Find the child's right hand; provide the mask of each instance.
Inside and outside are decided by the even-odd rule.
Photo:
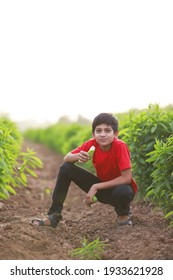
[[[87,162],[90,158],[89,154],[87,153],[89,152],[81,151],[78,153],[78,162],[83,163]]]

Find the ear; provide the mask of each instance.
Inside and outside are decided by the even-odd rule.
[[[117,132],[116,131],[114,135],[115,137],[116,138],[117,138],[119,133],[118,131]]]

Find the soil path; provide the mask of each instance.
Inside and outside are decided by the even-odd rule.
[[[163,218],[162,212],[154,210],[152,206],[141,202],[133,202],[132,208],[133,216],[133,227],[124,227],[118,228],[116,225],[116,217],[112,207],[98,203],[89,208],[85,206],[85,194],[76,186],[72,184],[66,200],[63,211],[63,219],[55,230],[48,227],[34,227],[30,223],[33,217],[44,217],[49,207],[51,200],[51,194],[47,194],[45,190],[49,188],[53,189],[56,179],[58,169],[62,162],[62,158],[51,151],[42,145],[36,144],[26,141],[24,144],[24,150],[28,147],[33,148],[37,155],[44,163],[44,168],[41,170],[37,170],[38,178],[29,178],[29,184],[27,188],[22,188],[17,190],[17,195],[12,197],[7,201],[1,203],[0,216],[0,260],[20,259],[27,260],[62,260],[75,259],[71,256],[70,251],[75,248],[81,246],[81,242],[85,236],[89,241],[93,241],[98,237],[108,245],[102,257],[104,259],[144,260],[148,259],[163,260],[173,259],[173,228],[168,228],[168,224]]]

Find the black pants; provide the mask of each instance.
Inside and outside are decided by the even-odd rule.
[[[63,204],[67,195],[68,190],[71,182],[72,181],[77,185],[84,191],[87,193],[93,184],[101,182],[100,179],[90,172],[72,163],[64,163],[60,168],[52,198],[52,204],[49,210],[48,215],[56,211],[61,212],[63,207]],[[118,215],[128,215],[130,208],[130,203],[134,197],[134,193],[132,187],[129,185],[120,185],[113,188],[104,190],[99,190],[96,194],[98,201],[105,204],[109,204],[114,207],[115,210]]]

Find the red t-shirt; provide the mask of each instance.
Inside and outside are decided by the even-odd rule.
[[[95,139],[91,139],[84,143],[82,145],[75,149],[71,151],[74,154],[78,153],[82,150],[88,152],[91,147],[91,146],[95,146],[95,150],[92,159],[98,178],[102,181],[109,181],[114,179],[120,176],[121,175],[121,171],[131,168],[130,154],[129,150],[127,146],[123,141],[116,138],[113,140],[111,147],[108,151],[103,151],[98,144]],[[136,183],[132,177],[131,185],[135,193],[137,192],[137,187]]]

